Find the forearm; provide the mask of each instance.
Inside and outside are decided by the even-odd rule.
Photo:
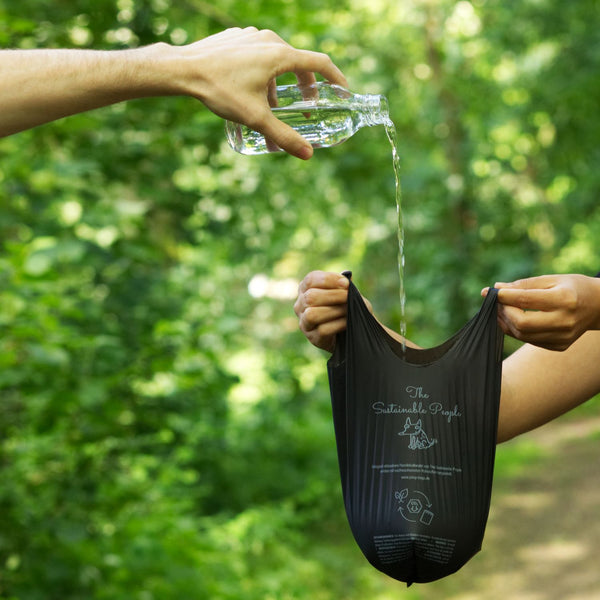
[[[0,136],[5,136],[70,115],[131,99],[155,95],[165,95],[176,92],[170,88],[168,73],[168,46],[164,43],[143,48],[119,51],[71,50],[0,50],[0,108]]]
[[[600,331],[588,331],[563,352],[552,351],[526,344],[504,361],[503,368],[498,437],[500,443],[544,424],[576,407],[600,392]]]

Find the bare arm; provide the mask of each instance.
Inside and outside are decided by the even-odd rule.
[[[568,349],[562,352],[553,351],[526,344],[506,359],[503,364],[502,386],[499,421],[498,441],[502,442],[547,423],[581,404],[600,392],[600,331],[589,331],[577,339]]]
[[[146,65],[160,54],[160,49],[156,46],[141,49],[118,51],[68,50],[0,50],[0,70],[2,81],[0,88],[0,136],[6,136],[66,116],[134,98],[152,95],[152,75]],[[154,85],[161,89],[155,80]]]
[[[70,50],[0,50],[0,137],[8,135],[73,114],[132,99],[153,96],[188,95],[198,99],[217,115],[245,124],[267,136],[283,149],[301,158],[310,158],[313,148],[298,134],[273,116],[270,109],[276,77],[287,72],[294,72],[301,83],[309,83],[315,80],[315,73],[319,73],[332,82],[345,86],[348,82],[326,54],[293,48],[272,31],[250,27],[245,29],[233,28],[188,45],[177,47],[162,43],[135,49],[118,51]]]
[[[524,279],[509,283],[495,284],[499,289],[499,323],[506,334],[527,343],[504,361],[498,439],[503,441],[535,428],[565,413],[600,392],[600,291],[600,279],[577,274],[549,275]]]

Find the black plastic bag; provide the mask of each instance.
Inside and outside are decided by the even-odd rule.
[[[339,335],[328,369],[343,496],[350,527],[359,546],[371,564],[388,575],[408,584],[430,582],[455,572],[480,550],[489,512],[497,432],[501,374],[503,336],[497,325],[497,290],[491,289],[480,310],[456,335],[438,347],[421,351],[406,347],[389,336],[367,309],[357,288],[350,282],[348,298],[348,323],[346,332]]]

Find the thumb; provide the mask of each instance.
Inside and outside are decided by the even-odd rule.
[[[291,127],[278,119],[269,111],[266,117],[265,122],[259,131],[265,136],[266,141],[276,145],[283,150],[296,157],[305,160],[311,159],[313,153],[313,149],[309,142]]]

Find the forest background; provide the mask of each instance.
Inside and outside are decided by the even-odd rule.
[[[0,599],[307,599],[420,598],[420,592],[387,579],[368,566],[352,540],[343,514],[324,356],[302,338],[292,308],[299,280],[310,270],[354,270],[354,279],[384,322],[397,328],[399,319],[396,210],[390,146],[381,127],[365,128],[340,147],[319,151],[306,163],[285,155],[242,157],[226,146],[222,121],[191,98],[137,100],[65,119],[0,141]],[[327,52],[346,74],[353,91],[386,95],[397,131],[402,171],[408,334],[418,343],[430,346],[447,338],[477,310],[483,285],[557,271],[595,274],[600,268],[600,110],[600,33],[597,1],[389,0],[218,0],[0,0],[0,47],[123,48],[163,41],[182,45],[232,26],[271,28],[295,46]],[[506,463],[528,456],[499,454],[499,478]]]

